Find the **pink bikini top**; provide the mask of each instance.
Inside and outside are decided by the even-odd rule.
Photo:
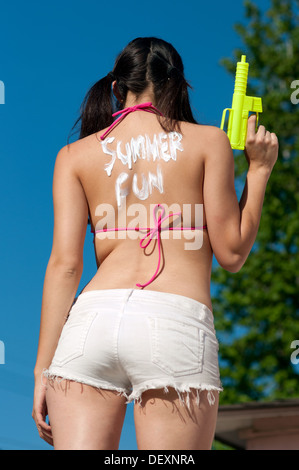
[[[114,231],[127,231],[131,230],[138,231],[146,231],[146,235],[141,239],[139,244],[141,248],[146,249],[154,238],[155,234],[157,234],[158,251],[158,264],[155,272],[148,282],[143,284],[137,283],[136,286],[142,288],[146,287],[154,281],[158,277],[161,261],[161,232],[165,230],[198,230],[207,229],[207,225],[200,227],[162,227],[162,223],[171,216],[180,216],[182,212],[172,213],[166,216],[164,207],[160,204],[155,204],[153,211],[154,227],[142,227],[144,228],[136,227],[130,227],[103,229],[95,231],[91,229],[91,231],[94,235],[93,243],[94,242],[96,233]],[[113,122],[111,126],[100,137],[102,141],[108,133],[126,116],[130,113],[138,110],[142,110],[163,116],[161,112],[156,109],[150,102],[130,107],[113,114],[113,117],[120,114],[122,115]],[[161,209],[162,213],[160,213],[157,220],[156,213],[159,208]]]

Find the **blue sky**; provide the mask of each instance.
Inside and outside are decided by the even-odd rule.
[[[0,364],[0,449],[51,449],[39,437],[32,419],[33,370],[36,356],[44,275],[51,249],[53,224],[52,193],[52,178],[56,154],[66,143],[69,132],[77,117],[81,102],[86,92],[92,84],[111,70],[116,56],[129,41],[139,36],[157,36],[171,42],[182,56],[187,78],[192,85],[191,102],[197,118],[203,123],[219,126],[223,109],[231,104],[234,80],[219,63],[221,57],[233,57],[233,50],[243,46],[233,27],[236,22],[244,22],[244,9],[242,1],[234,2],[233,7],[228,2],[191,0],[183,2],[177,0],[142,2],[128,1],[101,2],[93,0],[53,1],[47,3],[38,1],[3,1],[0,8],[1,27],[0,32],[0,79],[5,85],[5,104],[0,104],[1,206],[1,255],[0,340],[5,348],[5,364]],[[95,273],[96,265],[93,256],[92,238],[88,232],[86,239],[84,269],[79,292]],[[120,449],[136,449],[131,405],[127,413]],[[268,6],[267,0],[257,2],[261,7]]]

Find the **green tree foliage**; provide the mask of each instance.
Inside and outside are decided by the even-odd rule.
[[[216,293],[212,300],[220,347],[220,363],[224,391],[221,395],[221,403],[232,403],[256,400],[269,400],[299,396],[299,369],[290,361],[292,341],[299,340],[299,267],[298,258],[299,236],[299,193],[298,189],[299,163],[299,17],[298,12],[299,2],[294,0],[272,0],[268,11],[262,12],[258,6],[251,1],[245,1],[245,24],[237,24],[236,28],[244,44],[244,49],[234,51],[234,59],[224,59],[222,63],[230,73],[235,74],[236,63],[244,53],[250,65],[247,95],[262,96],[264,113],[260,115],[260,123],[278,136],[280,145],[279,156],[268,183],[258,235],[250,254],[239,273],[228,273],[216,264],[212,274],[212,282],[216,289]],[[242,151],[235,153],[236,188],[241,180],[244,187],[248,165]]]

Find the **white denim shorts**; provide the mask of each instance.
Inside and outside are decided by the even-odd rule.
[[[213,392],[220,392],[222,388],[219,375],[218,354],[218,342],[216,338],[212,312],[207,306],[193,299],[181,295],[147,290],[127,289],[109,289],[82,292],[75,300],[61,334],[56,351],[50,367],[42,373],[51,380],[62,380],[66,379],[90,385],[97,388],[117,391],[127,398],[127,402],[141,402],[143,392],[150,389],[164,389],[166,394],[169,387],[174,387],[182,403],[188,403],[191,389],[196,389],[198,404],[201,391],[207,390],[210,406],[216,401]]]

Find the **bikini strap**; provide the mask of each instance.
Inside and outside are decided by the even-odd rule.
[[[201,226],[181,227],[162,227],[162,223],[169,218],[175,216],[181,216],[181,212],[171,213],[165,216],[165,207],[161,204],[156,204],[153,209],[153,213],[154,227],[142,227],[144,228],[136,227],[125,227],[109,228],[97,230],[93,230],[91,227],[91,232],[94,234],[93,243],[95,243],[95,237],[96,233],[105,232],[116,231],[126,231],[130,230],[137,231],[146,231],[146,233],[141,240],[139,244],[141,248],[145,250],[156,236],[157,241],[158,245],[158,262],[157,267],[155,272],[149,281],[143,284],[137,283],[136,286],[143,288],[147,286],[151,283],[157,278],[159,274],[162,254],[161,245],[161,232],[165,230],[200,230],[207,229],[207,225]],[[157,218],[158,209],[161,211]]]
[[[114,117],[120,115],[108,128],[100,137],[101,140],[104,140],[108,133],[123,119],[130,113],[136,111],[141,110],[154,114],[159,114],[160,116],[164,116],[163,115],[158,109],[153,106],[151,102],[145,102],[147,103],[143,103],[130,107],[126,108],[115,113],[111,116]]]

